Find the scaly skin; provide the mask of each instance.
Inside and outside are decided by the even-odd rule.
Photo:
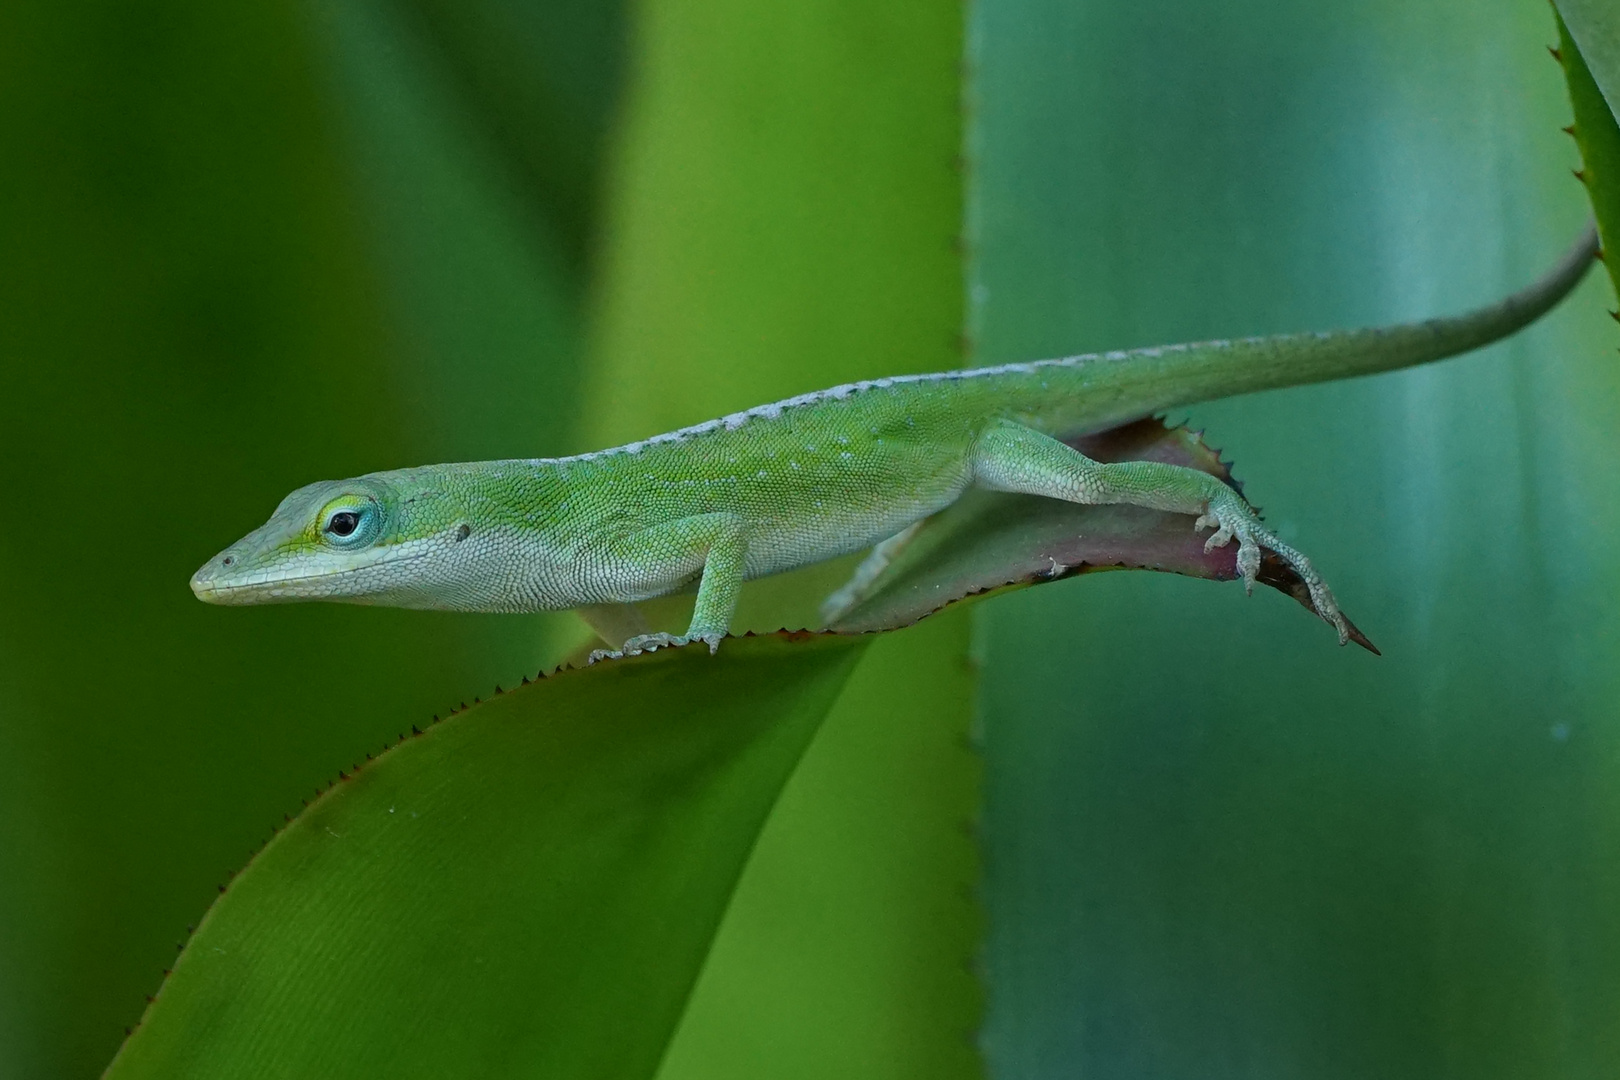
[[[1180,345],[856,383],[782,401],[628,445],[575,457],[424,466],[314,484],[289,494],[266,524],[204,564],[190,582],[198,598],[221,605],[327,600],[434,609],[504,612],[585,608],[601,612],[700,583],[692,623],[684,638],[641,634],[624,643],[627,651],[697,638],[715,646],[726,632],[742,581],[870,547],[947,506],[972,486],[1036,494],[1081,503],[1128,503],[1196,515],[1195,528],[1214,528],[1209,546],[1239,541],[1238,568],[1251,589],[1264,546],[1286,559],[1310,587],[1318,610],[1345,641],[1348,627],[1310,561],[1269,532],[1235,491],[1205,472],[1153,463],[1099,464],[1052,437],[1097,430],[1175,406],[1268,388],[1369,374],[1436,360],[1487,344],[1522,327],[1556,304],[1590,266],[1597,243],[1590,229],[1550,273],[1520,293],[1462,316],[1380,329]]]

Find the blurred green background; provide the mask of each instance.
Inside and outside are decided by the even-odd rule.
[[[1620,772],[1619,469],[1620,368],[1609,284],[1593,273],[1574,300],[1527,333],[1473,357],[1389,377],[1258,395],[1191,411],[1284,537],[1306,549],[1384,657],[1337,650],[1282,597],[1144,574],[1111,574],[1025,592],[983,609],[989,1010],[985,1046],[995,1077],[1587,1077],[1620,1068]],[[977,359],[988,362],[1065,351],[1380,322],[1463,308],[1530,280],[1560,252],[1585,215],[1564,85],[1544,47],[1557,39],[1546,6],[1535,2],[1074,4],[1029,2],[977,5],[971,316]]]
[[[8,433],[0,572],[0,1077],[85,1076],[102,1067],[219,883],[315,785],[413,722],[558,660],[578,637],[569,616],[479,617],[314,606],[230,612],[195,603],[186,576],[301,482],[411,463],[572,452],[853,377],[1188,339],[1377,322],[1460,308],[1526,282],[1561,249],[1584,215],[1547,6],[1535,0],[1156,2],[742,3],[376,0],[228,8],[194,2],[61,6],[21,0],[0,7],[0,429]],[[1311,553],[1385,657],[1352,654],[1281,597],[1150,574],[1093,575],[1001,599],[878,643],[782,800],[665,1065],[672,1076],[972,1076],[974,1028],[993,1077],[1600,1076],[1620,1068],[1620,911],[1616,907],[1620,594],[1620,373],[1607,284],[1594,277],[1570,304],[1517,340],[1436,369],[1195,409],[1284,536]],[[962,825],[976,805],[976,766],[961,749],[971,721],[983,751],[982,869]],[[756,591],[758,619],[792,607],[791,583]],[[969,622],[980,672],[973,720]]]

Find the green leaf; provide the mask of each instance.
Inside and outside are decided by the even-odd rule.
[[[1093,574],[977,604],[984,652],[987,1052],[994,1075],[1022,1080],[1140,1075],[1171,1080],[1611,1076],[1620,1070],[1613,1018],[1620,1014],[1620,864],[1620,484],[1620,385],[1606,283],[1595,273],[1554,313],[1504,344],[1429,368],[1198,406],[1189,420],[1240,465],[1246,493],[1288,541],[1309,555],[1385,656],[1340,648],[1276,596],[1164,574]],[[1534,279],[1590,215],[1576,182],[1565,86],[1548,54],[1546,7],[1512,0],[1350,4],[1289,0],[1253,5],[1170,0],[1128,5],[1011,0],[973,7],[969,279],[977,363],[1170,342],[1364,325],[1464,310]]]
[[[1102,570],[1146,569],[1222,581],[1237,580],[1235,544],[1205,551],[1206,533],[1195,532],[1191,516],[1127,506],[1081,506],[1048,499],[974,491],[947,510],[926,521],[888,565],[831,624],[833,629],[852,633],[906,626],[962,598]],[[1148,460],[1200,469],[1233,484],[1229,467],[1192,432],[1151,419],[1064,441],[1097,461]],[[1264,553],[1259,581],[1290,595],[1315,614],[1308,588],[1293,569],[1271,552]],[[1377,651],[1352,623],[1352,639],[1371,651]]]
[[[957,366],[962,328],[960,118],[962,8],[956,3],[869,4],[846,0],[794,2],[652,0],[639,6],[630,86],[611,180],[596,314],[588,449],[655,433],[790,395],[860,378]],[[956,1080],[980,1074],[974,1040],[981,1000],[972,960],[979,943],[971,819],[977,802],[977,760],[966,745],[976,688],[965,611],[875,642],[786,791],[747,871],[659,1077],[663,1080],[818,1080],[828,1078]],[[845,563],[749,583],[737,624],[757,629],[813,625],[819,601],[851,568]]]
[[[1589,71],[1613,115],[1620,116],[1620,14],[1608,0],[1556,0],[1555,7],[1560,22],[1579,45],[1582,63]]]
[[[1572,132],[1580,149],[1583,165],[1578,175],[1589,192],[1605,254],[1620,250],[1620,111],[1620,7],[1565,0],[1556,16],[1560,43],[1556,56],[1564,70],[1574,117]],[[1620,297],[1620,256],[1605,258],[1611,282]]]
[[[105,1066],[228,868],[241,865],[296,794],[416,719],[543,666],[547,616],[486,617],[311,605],[251,612],[198,605],[184,582],[205,557],[267,514],[290,489],[312,480],[425,462],[565,452],[578,411],[580,284],[561,279],[562,259],[513,193],[504,164],[419,40],[394,30],[375,4],[342,5],[338,22],[290,4],[234,9],[201,0],[157,0],[140,8],[18,0],[0,13],[0,422],[19,451],[1,466],[13,503],[0,542],[0,837],[0,1077],[84,1077]]]
[[[448,0],[384,0],[381,11],[396,10],[418,31],[422,47],[433,55],[428,63],[444,73],[463,114],[502,157],[505,175],[515,181],[528,218],[560,249],[568,271],[564,279],[582,289],[598,225],[599,175],[619,94],[626,19],[625,5],[615,0],[554,0],[544,5],[499,2],[459,3]]]
[[[639,1078],[652,1075],[762,823],[863,649],[846,638],[801,635],[728,640],[714,657],[702,646],[673,649],[559,673],[466,710],[345,774],[239,873],[197,929],[142,1023],[107,1072],[108,1078],[261,1076],[426,1077],[465,1076]]]

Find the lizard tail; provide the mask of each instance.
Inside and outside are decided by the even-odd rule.
[[[1385,372],[1447,358],[1490,344],[1521,329],[1555,306],[1583,277],[1600,251],[1596,227],[1590,224],[1556,264],[1536,282],[1493,303],[1460,315],[1376,328],[1215,341],[1064,358],[1011,367],[1040,376],[1044,392],[1030,395],[1034,421],[1050,433],[1070,434],[1112,426],[1172,407],[1262,390]]]

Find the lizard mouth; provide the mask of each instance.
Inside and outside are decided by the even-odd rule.
[[[426,556],[426,551],[369,562],[361,565],[307,574],[275,576],[232,582],[218,582],[209,571],[216,567],[212,561],[194,574],[189,584],[195,596],[204,602],[219,605],[241,605],[270,602],[315,599],[346,599],[360,594],[345,593],[340,589],[311,589],[299,587],[327,583],[336,584],[355,575],[390,565],[415,561]]]

